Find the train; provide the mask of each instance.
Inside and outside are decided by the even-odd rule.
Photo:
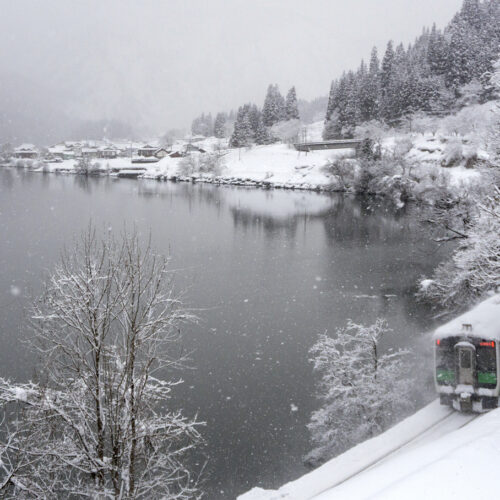
[[[481,413],[498,407],[500,394],[500,380],[498,375],[500,370],[500,293],[492,296],[478,304],[477,306],[436,329],[433,335],[435,368],[434,379],[436,390],[439,395],[441,404],[450,406],[459,411]]]

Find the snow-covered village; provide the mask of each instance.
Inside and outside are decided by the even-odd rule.
[[[500,463],[500,19],[500,0],[310,0],[234,0],[63,1],[0,0],[0,359],[0,499],[68,498],[253,500],[500,499],[499,487],[490,478],[491,465]]]

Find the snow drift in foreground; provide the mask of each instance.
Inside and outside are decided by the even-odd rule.
[[[380,435],[357,446],[328,462],[321,467],[282,487],[276,491],[267,491],[256,487],[242,496],[238,500],[304,500],[313,498],[317,500],[358,500],[371,498],[399,500],[433,498],[444,500],[471,499],[480,500],[498,498],[494,468],[500,461],[500,408],[482,416],[460,414],[440,405],[435,401],[409,418]]]

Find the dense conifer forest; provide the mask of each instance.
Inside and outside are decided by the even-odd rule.
[[[443,31],[434,25],[430,28],[424,28],[421,35],[409,47],[389,41],[383,55],[373,48],[368,62],[362,60],[357,70],[345,71],[341,77],[332,81],[328,98],[323,139],[348,138],[354,137],[356,126],[374,120],[392,126],[397,126],[419,114],[442,116],[458,110],[469,104],[486,102],[494,97],[490,79],[494,63],[498,57],[500,42],[500,3],[496,0],[464,0],[461,10],[456,14]],[[211,114],[202,114],[192,122],[192,133],[208,136],[230,137],[230,147],[240,147],[254,144],[268,144],[278,139],[272,127],[279,123],[307,118],[299,115],[299,107],[306,116],[309,107],[314,108],[314,102],[298,101],[295,87],[290,88],[285,98],[276,84],[270,84],[262,108],[253,103],[248,103],[239,107],[237,113],[218,112],[214,121]]]
[[[493,64],[498,57],[500,38],[500,3],[496,0],[464,0],[462,8],[442,32],[434,26],[430,29],[425,29],[415,42],[406,48],[401,44],[396,46],[391,39],[381,60],[375,47],[372,51],[369,63],[362,62],[357,70],[345,72],[340,78],[333,81],[331,85],[323,135],[325,139],[352,137],[356,126],[369,120],[380,120],[394,126],[418,112],[437,115],[446,114],[470,103],[471,98],[484,102],[492,96],[490,81]]]

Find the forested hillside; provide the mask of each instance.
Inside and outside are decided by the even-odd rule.
[[[442,32],[434,26],[430,29],[425,29],[412,45],[406,48],[401,43],[395,47],[393,41],[389,41],[381,62],[376,47],[372,51],[368,65],[363,60],[357,70],[344,73],[339,79],[333,81],[331,85],[323,135],[325,139],[352,137],[356,126],[370,120],[380,120],[394,126],[418,112],[439,115],[446,114],[473,102],[484,102],[493,96],[490,81],[493,64],[498,56],[500,40],[500,3],[496,0],[464,0],[462,8]]]

